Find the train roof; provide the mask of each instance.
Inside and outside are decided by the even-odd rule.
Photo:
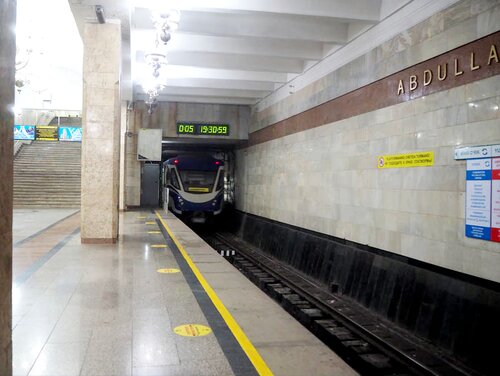
[[[171,158],[165,161],[164,164],[177,166],[178,169],[185,170],[202,170],[207,171],[218,170],[220,166],[224,166],[224,162],[211,156],[193,155],[180,155],[173,158]]]

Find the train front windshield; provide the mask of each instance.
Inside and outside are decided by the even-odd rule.
[[[216,179],[217,171],[204,171],[185,170],[179,171],[180,177],[185,191],[190,192],[195,192],[204,193],[211,192],[213,188]]]

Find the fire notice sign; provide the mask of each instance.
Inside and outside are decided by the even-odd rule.
[[[466,236],[478,239],[500,242],[500,158],[484,158],[480,159],[473,159],[467,160],[466,183]]]

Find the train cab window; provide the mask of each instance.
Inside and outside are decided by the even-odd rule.
[[[195,193],[206,193],[211,192],[215,182],[216,175],[216,171],[185,170],[184,170],[180,171],[180,177],[185,191]]]
[[[223,189],[224,185],[224,172],[222,171],[220,171],[219,178],[217,184],[216,190],[218,191],[222,189]]]
[[[170,182],[173,187],[177,189],[180,189],[180,187],[176,172],[174,171],[176,170],[171,170],[173,171],[169,171],[170,178]]]
[[[163,186],[166,187],[168,185],[169,179],[169,170],[168,168],[164,168],[163,170],[162,179]]]

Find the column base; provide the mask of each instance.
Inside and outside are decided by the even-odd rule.
[[[117,238],[81,238],[81,244],[114,244],[117,242]]]

